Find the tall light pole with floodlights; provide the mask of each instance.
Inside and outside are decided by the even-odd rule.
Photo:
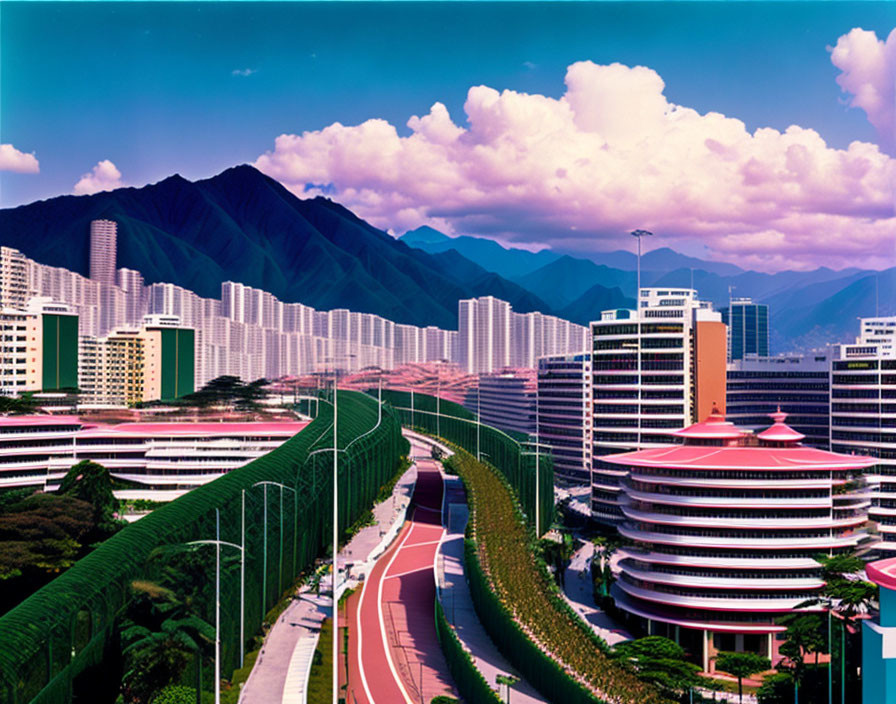
[[[637,229],[629,233],[638,241],[637,270],[636,309],[637,341],[637,361],[638,407],[637,441],[639,450],[641,446],[641,414],[642,390],[643,386],[642,377],[642,363],[641,359],[642,355],[641,345],[642,337],[642,320],[640,295],[641,287],[641,256],[642,250],[641,241],[643,237],[654,235],[649,231],[641,229]]]

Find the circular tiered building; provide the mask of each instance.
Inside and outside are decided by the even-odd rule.
[[[872,458],[833,453],[801,445],[803,436],[785,424],[785,413],[772,413],[773,425],[757,435],[737,428],[715,409],[706,420],[673,433],[682,443],[602,458],[627,470],[622,507],[625,518],[618,531],[634,545],[622,549],[619,578],[613,588],[617,605],[640,621],[648,632],[676,639],[710,672],[717,651],[751,651],[778,661],[777,619],[814,595],[823,584],[814,556],[856,549],[867,537],[865,529],[870,498],[861,473],[875,462]]]

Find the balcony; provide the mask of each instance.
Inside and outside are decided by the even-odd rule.
[[[781,537],[766,537],[760,538],[746,535],[742,537],[719,536],[714,534],[704,535],[681,535],[638,529],[627,524],[619,525],[619,533],[624,537],[643,543],[655,543],[667,545],[689,546],[720,549],[733,548],[760,550],[808,550],[812,549],[822,551],[830,548],[853,547],[867,537],[864,531],[855,531],[848,535],[840,536],[825,536],[803,537],[799,536]],[[896,525],[892,531],[896,533]]]
[[[745,592],[743,598],[735,598],[729,595],[716,597],[697,595],[674,594],[647,589],[630,584],[620,579],[615,584],[629,595],[642,599],[662,604],[710,610],[746,612],[785,612],[795,610],[797,606],[808,598],[810,594],[798,597],[771,598],[767,596],[751,596],[749,592]]]
[[[715,589],[738,590],[800,589],[811,590],[819,589],[825,585],[823,580],[810,577],[792,577],[782,576],[780,572],[770,572],[769,577],[761,578],[740,576],[735,570],[726,575],[701,576],[688,574],[677,574],[654,570],[645,570],[631,565],[630,561],[624,559],[619,562],[619,567],[623,572],[640,581],[671,585],[680,585],[686,587]]]

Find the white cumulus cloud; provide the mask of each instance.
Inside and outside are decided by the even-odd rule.
[[[12,144],[7,143],[5,144],[0,144],[0,171],[9,171],[23,173],[39,173],[39,163],[34,154],[24,153],[15,148]]]
[[[258,71],[256,69],[246,68],[241,69],[235,69],[230,73],[234,76],[247,77],[252,75]]]
[[[891,32],[886,40],[880,40],[874,32],[856,28],[840,37],[831,51],[831,61],[841,72],[836,79],[842,90],[851,94],[849,105],[863,109],[870,123],[878,130],[884,147],[896,154],[896,28]]]
[[[102,160],[95,165],[90,172],[83,174],[78,182],[74,185],[73,192],[76,195],[93,194],[102,191],[111,190],[122,186],[121,177],[121,173],[113,163],[109,160]]]
[[[456,124],[442,103],[434,104],[427,115],[409,118],[410,136],[400,136],[392,124],[377,118],[352,127],[335,123],[320,130],[277,136],[273,149],[257,158],[256,166],[301,196],[323,194],[334,198],[378,226],[398,232],[427,223],[450,233],[482,234],[525,246],[537,243],[583,251],[620,248],[628,230],[641,226],[657,233],[656,241],[675,247],[676,240],[705,242],[713,257],[769,270],[820,265],[894,265],[896,225],[893,198],[896,162],[874,144],[854,142],[845,149],[830,148],[815,130],[793,125],[783,132],[765,127],[749,133],[742,121],[714,112],[703,114],[665,99],[663,78],[649,68],[579,62],[567,68],[565,94],[558,98],[479,86],[470,87],[465,104],[466,123]]]

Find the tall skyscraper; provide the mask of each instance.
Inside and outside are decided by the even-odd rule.
[[[89,266],[91,279],[100,283],[112,286],[116,286],[117,236],[117,225],[114,221],[106,220],[93,220],[90,225],[90,257]]]
[[[721,309],[722,320],[728,327],[728,361],[738,360],[750,355],[769,356],[768,305],[755,303],[749,298],[735,298],[730,301],[729,307]]]
[[[509,303],[489,296],[459,301],[459,325],[458,329],[459,353],[459,362],[468,372],[476,374],[495,372],[510,365],[511,307]]]
[[[696,291],[688,289],[641,288],[638,312],[624,309],[604,311],[600,320],[592,323],[593,349],[592,367],[593,389],[592,514],[596,521],[615,525],[622,520],[620,501],[624,474],[619,467],[606,465],[600,457],[668,442],[668,434],[710,414],[714,404],[724,410],[726,391],[726,330],[718,312],[712,310],[710,303],[698,300]]]

